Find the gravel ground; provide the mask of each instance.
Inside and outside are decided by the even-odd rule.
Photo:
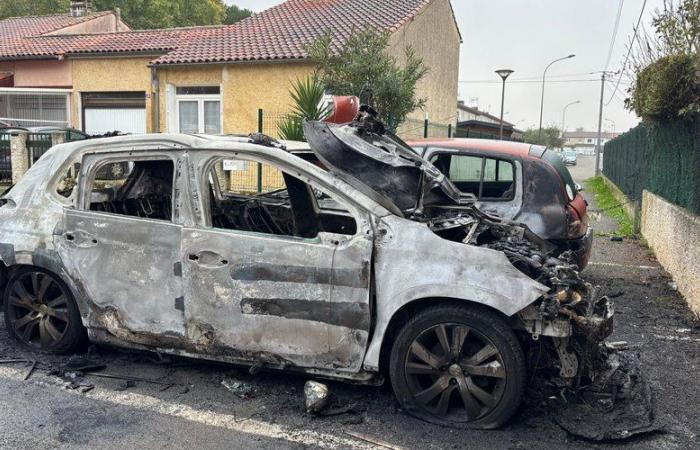
[[[279,448],[316,447],[367,448],[373,445],[357,437],[357,433],[380,439],[393,446],[409,448],[598,448],[613,445],[593,443],[571,437],[554,423],[546,405],[527,402],[504,429],[496,431],[463,431],[434,427],[402,413],[388,387],[375,388],[329,383],[340,403],[355,404],[360,412],[322,418],[303,413],[303,385],[307,378],[277,373],[262,373],[252,377],[246,370],[182,360],[158,359],[156,354],[127,353],[101,347],[89,357],[108,366],[102,373],[134,376],[175,384],[170,387],[138,381],[131,387],[118,380],[89,377],[96,388],[84,394],[65,389],[58,378],[47,374],[44,369],[67,360],[19,351],[8,339],[4,327],[0,325],[0,359],[19,357],[43,361],[27,381],[22,381],[29,369],[23,364],[0,364],[0,407],[5,414],[1,422],[0,445],[4,448],[187,448]],[[616,328],[611,340],[628,342],[640,358],[655,395],[658,415],[666,425],[664,431],[614,446],[626,448],[698,448],[700,389],[700,328],[678,294],[669,286],[669,279],[647,249],[632,239],[617,243],[601,237],[596,240],[591,264],[584,273],[590,281],[601,285],[606,293],[617,294]],[[579,182],[588,176],[585,161],[572,171]],[[613,226],[603,215],[598,220],[602,227]],[[223,380],[237,387],[232,392],[221,384]]]

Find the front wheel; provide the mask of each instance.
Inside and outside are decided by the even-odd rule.
[[[16,272],[8,281],[4,295],[4,313],[7,332],[24,346],[34,350],[55,353],[66,353],[77,349],[85,336],[77,306],[69,289],[62,281],[52,274],[39,268],[23,268]]]
[[[480,308],[471,308],[451,305],[433,307],[420,312],[403,327],[394,341],[390,362],[390,377],[395,394],[400,402],[409,413],[430,422],[444,425],[486,429],[498,427],[507,421],[518,408],[525,388],[526,370],[524,355],[515,335],[508,325],[493,312]]]

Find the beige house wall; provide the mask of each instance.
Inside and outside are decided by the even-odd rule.
[[[153,57],[140,58],[111,58],[89,59],[72,59],[73,96],[71,101],[72,117],[72,123],[76,126],[82,126],[80,93],[87,92],[114,92],[143,91],[147,93],[146,106],[146,117],[150,119],[152,106],[151,97],[150,69],[149,64]],[[147,131],[151,133],[153,128],[150,120],[147,120]]]
[[[435,0],[411,21],[406,24],[390,37],[390,52],[401,64],[405,59],[404,49],[410,45],[423,60],[430,71],[419,84],[417,90],[420,96],[427,99],[425,111],[416,110],[409,117],[414,120],[424,120],[426,112],[431,123],[456,124],[460,46],[460,37],[449,0]]]
[[[10,71],[14,73],[14,87],[41,88],[70,88],[72,85],[72,62],[67,60],[60,61],[56,60],[49,61],[39,60],[28,60],[14,62],[14,67]]]

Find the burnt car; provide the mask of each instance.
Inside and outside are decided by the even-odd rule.
[[[0,209],[0,251],[5,320],[9,334],[25,347],[62,354],[76,349],[86,338],[93,342],[269,369],[299,372],[312,376],[376,385],[388,378],[400,403],[415,416],[444,425],[492,428],[503,424],[517,409],[525,388],[528,364],[550,365],[564,382],[575,384],[590,377],[598,349],[612,328],[613,306],[578,275],[569,253],[553,258],[551,245],[522,225],[480,211],[473,196],[463,194],[435,167],[415,153],[367,113],[345,126],[314,122],[305,124],[307,139],[326,169],[307,162],[271,139],[177,135],[128,136],[63,144],[47,152],[3,199]],[[267,193],[249,192],[221,167],[235,167],[242,172],[261,163],[267,178],[276,170],[279,186]],[[130,169],[122,181],[106,184],[95,177],[103,167],[124,162]],[[66,172],[79,163],[78,180],[66,182]],[[333,200],[332,208],[318,203],[319,192]]]
[[[474,195],[478,201],[477,205],[483,210],[526,224],[534,232],[557,247],[557,254],[569,250],[573,251],[580,271],[588,264],[592,247],[593,233],[588,224],[587,203],[558,153],[541,146],[522,143],[479,139],[466,139],[456,138],[408,142],[418,153],[447,175],[460,192]]]

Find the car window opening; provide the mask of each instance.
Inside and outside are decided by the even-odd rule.
[[[209,182],[211,223],[213,227],[228,230],[246,231],[285,236],[291,236],[305,238],[315,238],[321,232],[345,235],[354,235],[357,231],[356,221],[347,211],[329,196],[295,177],[270,165],[241,160],[234,161],[227,159],[225,165],[220,162],[214,164],[208,178]],[[223,170],[226,166],[233,170]]]
[[[91,184],[90,210],[135,217],[170,221],[172,217],[172,202],[174,163],[170,160],[154,160],[149,161],[125,161],[109,162],[100,166]]]
[[[471,193],[481,200],[508,201],[514,199],[515,181],[515,172],[513,163],[505,160],[469,155],[454,155],[443,153],[433,157],[431,161],[441,172],[446,174],[457,188],[463,193]]]

